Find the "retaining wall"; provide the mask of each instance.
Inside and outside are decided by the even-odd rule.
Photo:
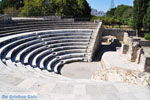
[[[90,45],[88,51],[89,53],[90,51],[89,60],[88,58],[89,63],[91,60],[92,62],[94,58],[97,53],[97,52],[99,49],[101,45],[102,39],[102,33],[103,29],[102,26],[102,22],[98,22],[100,23],[98,24],[97,28],[93,34],[91,38]]]
[[[6,23],[10,21],[11,21],[11,16],[9,15],[1,15],[0,18],[0,23]]]
[[[102,34],[102,36],[108,36],[109,35],[114,36],[121,41],[123,41],[124,36],[124,32],[126,32],[130,35],[128,36],[135,36],[136,35],[135,31],[131,30],[127,30],[115,29],[105,29],[107,28],[103,29]]]

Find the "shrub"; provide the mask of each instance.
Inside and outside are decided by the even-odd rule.
[[[17,13],[17,11],[15,7],[7,7],[9,8],[4,8],[3,10],[4,14],[12,14]]]
[[[150,40],[150,33],[147,33],[147,35],[146,33],[144,37],[146,40]]]

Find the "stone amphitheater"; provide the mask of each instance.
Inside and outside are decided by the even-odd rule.
[[[0,28],[0,100],[150,100],[150,91],[148,86],[137,85],[120,82],[102,80],[84,79],[79,78],[75,79],[75,78],[68,77],[62,75],[62,69],[67,65],[75,67],[80,67],[90,65],[86,69],[91,68],[90,71],[95,66],[99,66],[98,70],[101,69],[100,62],[93,63],[94,58],[99,48],[102,38],[102,33],[103,31],[102,26],[102,22],[78,22],[70,20],[45,20],[41,19],[23,20],[18,20],[14,19],[16,20],[11,20],[6,23],[1,21]],[[83,75],[77,72],[82,70],[82,68],[77,71],[73,72],[75,70],[68,70],[68,72],[77,74],[81,76]]]

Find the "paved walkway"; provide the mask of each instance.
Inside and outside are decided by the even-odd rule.
[[[75,63],[67,64],[63,67],[61,71],[63,76],[70,77],[68,78],[83,79],[90,79],[93,74],[97,71],[100,70],[101,64],[100,62],[91,62],[93,63],[85,62],[77,62]]]
[[[35,98],[19,99],[12,99],[15,100],[150,100],[150,89],[147,87],[142,86],[130,85],[122,83],[105,81],[97,81],[86,79],[73,79],[54,74],[43,70],[35,69],[32,68],[28,66],[23,66],[23,65],[18,67],[12,66],[11,61],[6,68],[4,65],[0,65],[1,68],[0,73],[0,100],[9,100],[11,99],[3,99],[1,95],[29,95],[34,94]],[[80,65],[79,62],[78,65]],[[73,72],[72,69],[71,72]]]
[[[36,98],[34,99],[18,99],[20,100],[150,100],[150,90],[146,87],[131,85],[126,84],[122,83],[115,83],[104,81],[97,81],[78,79],[68,79],[60,76],[52,75],[48,77],[40,76],[41,75],[34,77],[31,76],[26,79],[25,79],[21,77],[7,75],[7,76],[2,75],[0,78],[1,81],[0,82],[1,87],[0,90],[1,91],[0,98],[2,94],[3,95],[14,94],[14,93],[17,94],[22,95],[35,94]],[[3,99],[1,98],[0,100],[6,100],[8,99]],[[17,99],[13,99],[16,100],[18,100]],[[4,79],[5,77],[5,81]]]
[[[142,47],[145,54],[145,56],[150,57],[150,47]]]
[[[137,70],[143,71],[144,68],[140,67],[143,65],[139,64],[135,63],[136,62],[131,62],[128,60],[128,56],[126,54],[122,54],[117,52],[111,52],[113,51],[104,53],[103,58],[102,56],[102,61],[105,65],[107,68],[118,67],[126,69]]]

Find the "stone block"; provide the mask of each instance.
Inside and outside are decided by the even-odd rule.
[[[122,44],[121,51],[122,54],[127,54],[128,50],[129,50],[129,46],[125,44]]]
[[[140,62],[141,56],[143,53],[143,49],[141,47],[137,52],[137,56],[136,63],[139,64]]]
[[[124,35],[123,41],[125,44],[129,44],[128,43],[129,36],[127,32],[125,32]]]
[[[134,47],[132,47],[132,52],[131,53],[130,60],[131,62],[135,62],[137,58],[137,54],[138,48]]]
[[[150,57],[146,57],[145,62],[145,70],[146,72],[150,72]]]
[[[140,39],[134,38],[131,37],[129,40],[129,49],[128,56],[129,54],[129,59],[131,62],[135,62],[137,58],[137,52],[140,48],[140,44],[139,43]]]
[[[146,40],[141,40],[140,43],[141,46],[144,46],[149,47],[150,45],[150,41]]]

